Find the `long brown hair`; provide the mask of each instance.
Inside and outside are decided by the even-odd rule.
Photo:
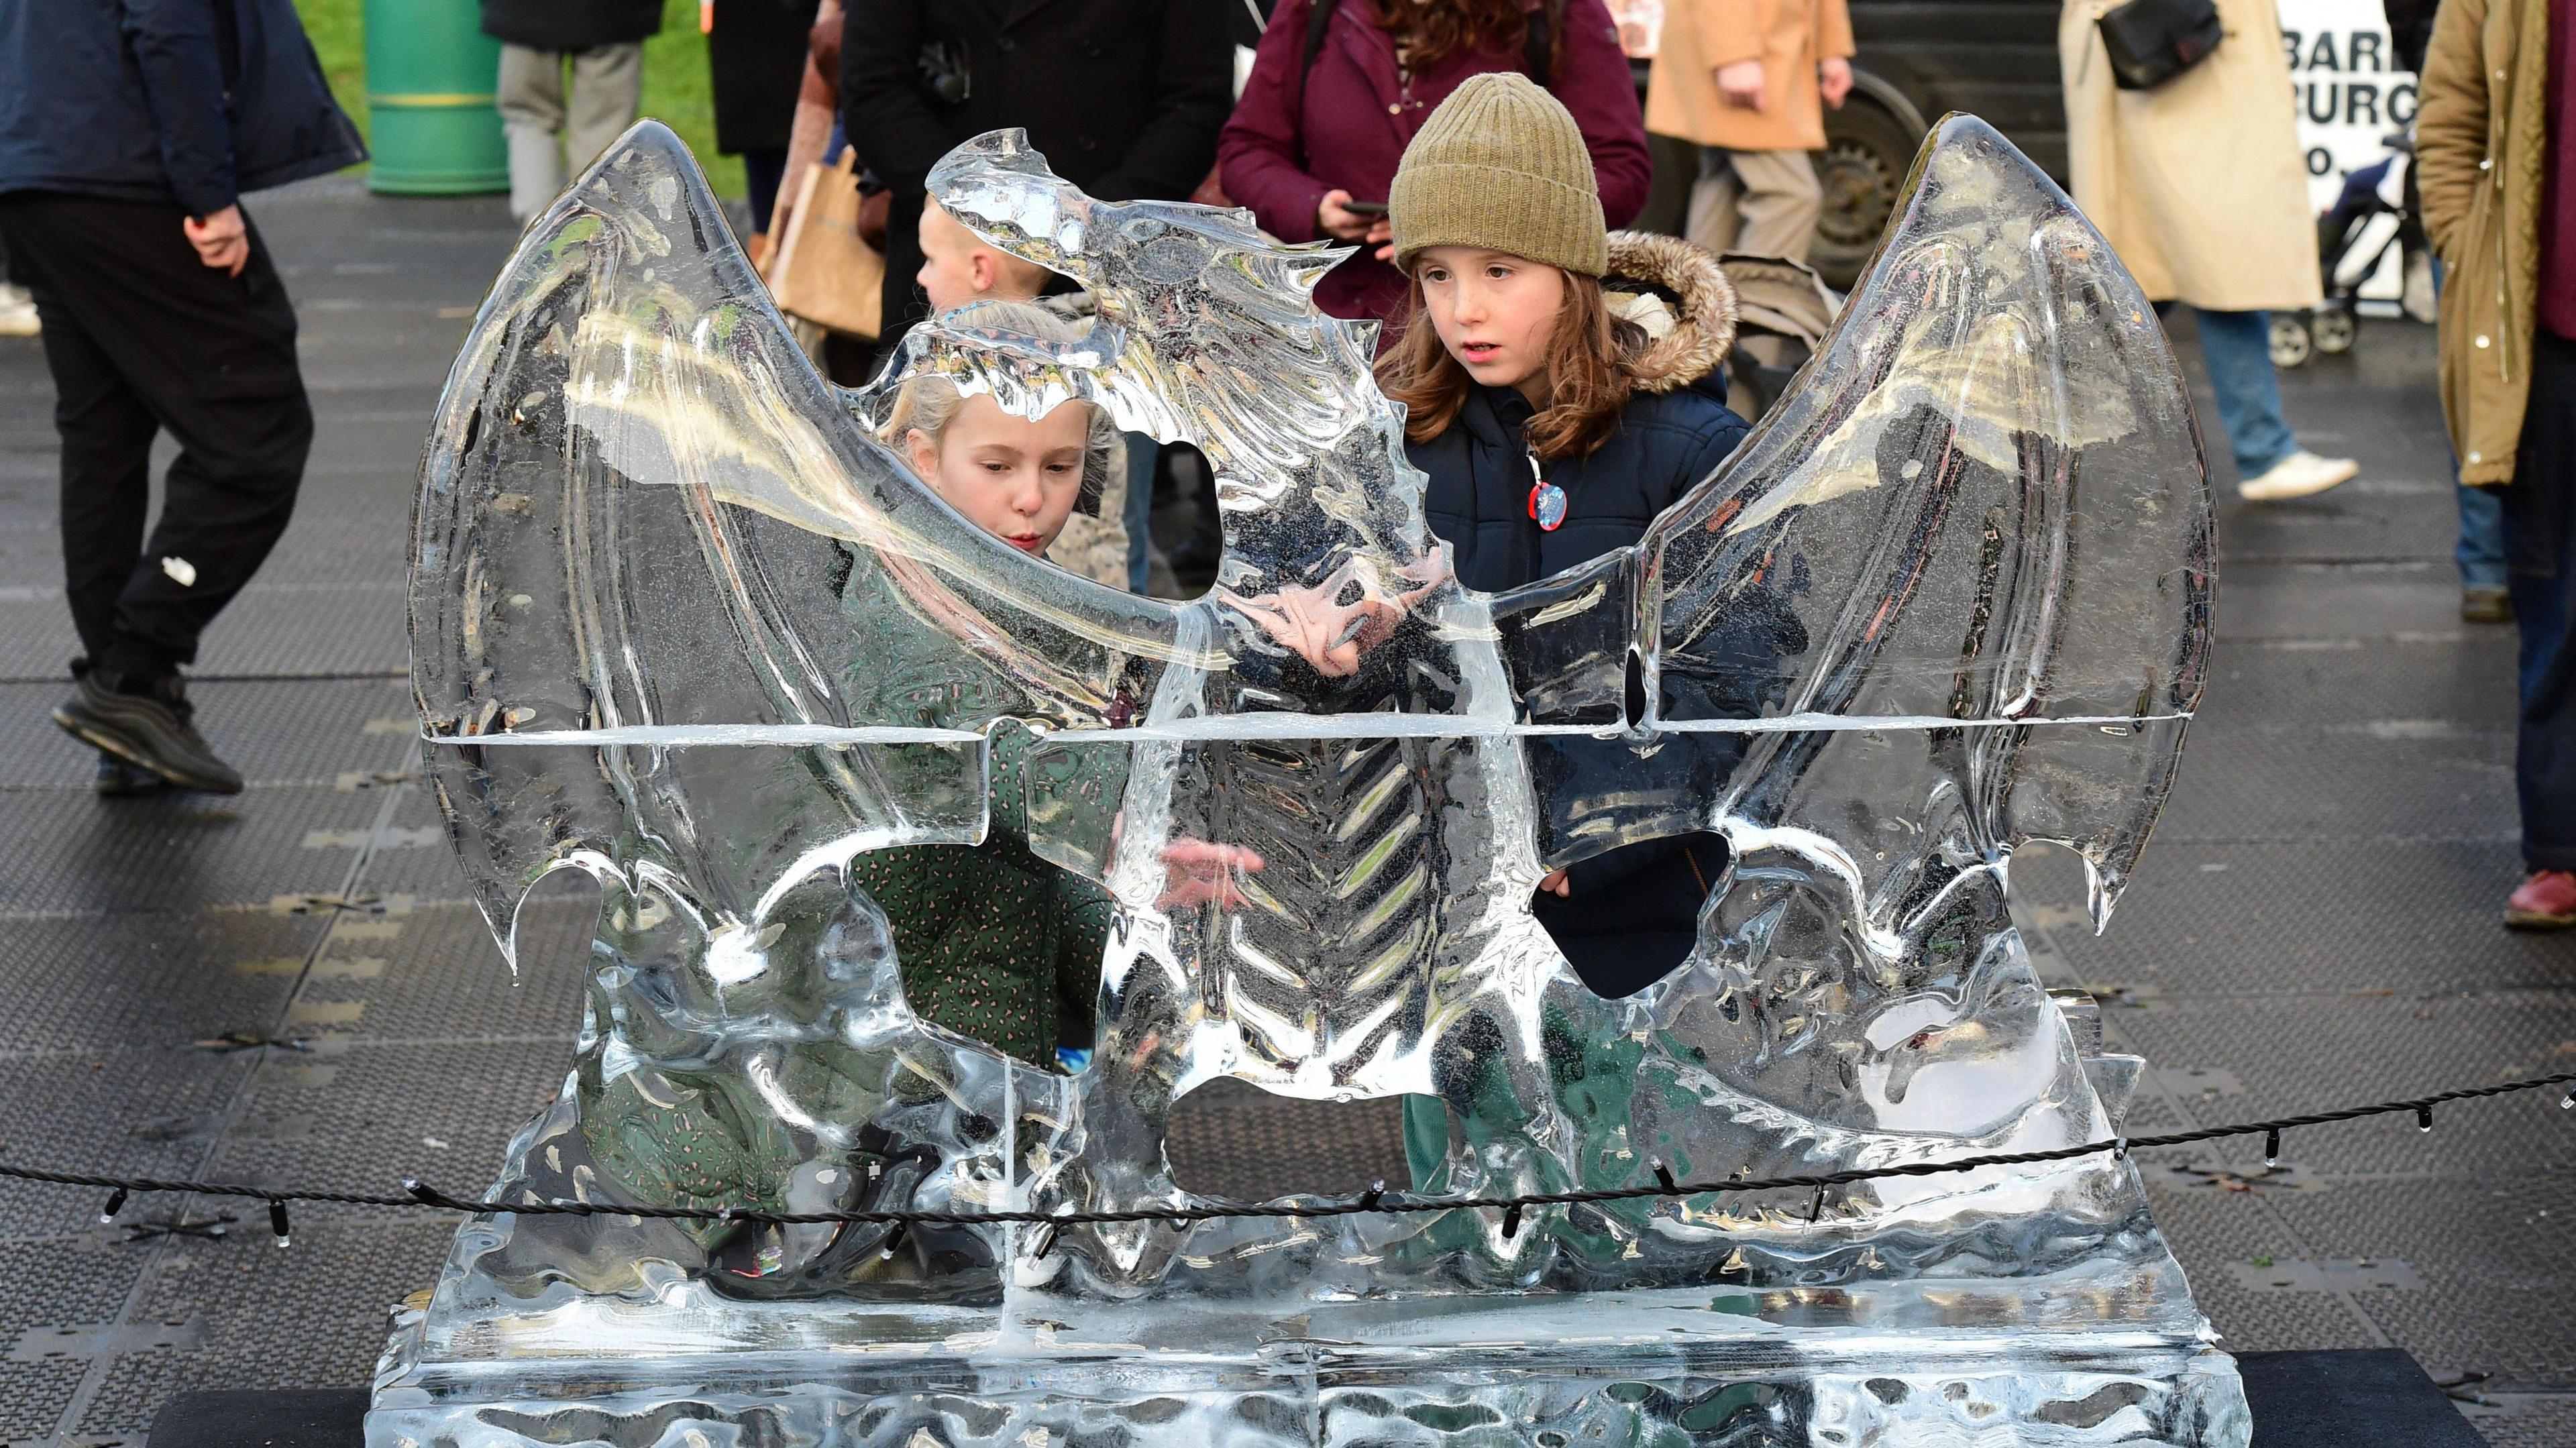
[[[1370,0],[1375,24],[1395,37],[1410,65],[1418,69],[1458,54],[1519,53],[1527,42],[1527,20],[1522,0]],[[1550,27],[1550,49],[1557,48],[1556,27]]]
[[[1634,388],[1627,361],[1647,340],[1643,330],[1612,318],[1597,278],[1565,272],[1565,300],[1547,347],[1543,368],[1548,381],[1548,404],[1532,417],[1525,430],[1526,441],[1543,463],[1588,455],[1606,442]],[[1441,341],[1426,309],[1418,272],[1411,277],[1404,330],[1374,367],[1383,393],[1408,407],[1407,441],[1424,443],[1445,433],[1468,398],[1472,378]]]

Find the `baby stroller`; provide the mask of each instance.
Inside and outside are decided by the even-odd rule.
[[[1842,301],[1809,266],[1782,258],[1727,252],[1719,262],[1738,295],[1738,332],[1726,364],[1729,406],[1750,421],[1757,421],[1779,398],[1830,327]]]
[[[2360,328],[2359,291],[2392,254],[2400,258],[2404,309],[2419,320],[2432,320],[2430,251],[2417,212],[2412,170],[2414,146],[2411,131],[2399,130],[2383,138],[2389,154],[2379,162],[2347,173],[2336,202],[2318,218],[2318,235],[2324,299],[2314,311],[2274,315],[2270,346],[2276,368],[2301,366],[2317,353],[2340,354],[2354,346]]]

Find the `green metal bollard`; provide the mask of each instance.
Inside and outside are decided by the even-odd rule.
[[[508,175],[503,127],[494,103],[501,44],[481,33],[477,0],[364,0],[365,45],[373,159],[369,189],[388,194],[445,195],[507,191]]]

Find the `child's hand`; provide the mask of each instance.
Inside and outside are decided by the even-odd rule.
[[[1544,876],[1537,887],[1540,891],[1554,894],[1560,898],[1570,898],[1571,889],[1569,871],[1564,868],[1559,868]]]
[[[1391,632],[1401,613],[1385,603],[1365,597],[1352,603],[1337,602],[1339,589],[1294,587],[1256,598],[1230,600],[1276,642],[1298,655],[1325,678],[1345,678],[1356,672],[1364,652]]]
[[[1248,847],[1223,845],[1185,837],[1171,841],[1161,853],[1167,871],[1166,890],[1157,901],[1157,907],[1166,911],[1211,903],[1223,908],[1239,907],[1249,900],[1234,879],[1235,872],[1256,873],[1264,868],[1263,857]]]
[[[1365,653],[1389,637],[1419,600],[1453,575],[1448,546],[1444,543],[1397,572],[1396,579],[1416,586],[1395,593],[1371,571],[1346,563],[1320,585],[1290,587],[1254,597],[1219,587],[1210,594],[1240,611],[1274,641],[1290,649],[1326,678],[1345,678],[1356,672]],[[1359,584],[1353,601],[1341,601],[1353,582]]]

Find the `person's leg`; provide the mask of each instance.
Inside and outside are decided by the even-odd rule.
[[[2502,501],[2497,491],[2458,483],[2456,465],[2453,469],[2458,517],[2455,557],[2463,589],[2463,616],[2474,621],[2503,622],[2511,618],[2509,606],[2502,601],[2507,588],[2502,539]]]
[[[16,278],[9,265],[4,235],[0,237],[0,336],[35,336],[40,330],[39,315],[31,295]]]
[[[240,777],[212,755],[192,729],[177,669],[194,658],[201,632],[257,569],[287,523],[313,430],[295,355],[295,315],[256,225],[250,231],[251,260],[239,279],[202,266],[182,232],[177,206],[57,197],[11,209],[12,234],[27,251],[41,250],[44,288],[66,321],[183,449],[168,478],[161,519],[115,589],[111,620],[75,695],[55,711],[57,722],[86,741],[188,787],[236,791]]]
[[[875,346],[880,356],[892,356],[912,324],[929,315],[928,301],[916,278],[924,260],[919,245],[918,224],[927,193],[898,185],[890,194],[884,249],[886,255],[881,294],[881,330]]]
[[[1741,222],[1738,208],[1742,185],[1727,152],[1709,147],[1701,152],[1699,177],[1691,189],[1685,227],[1686,239],[1714,256],[1733,251]]]
[[[1141,595],[1148,593],[1152,550],[1151,525],[1153,486],[1160,454],[1160,443],[1141,433],[1125,434],[1128,467],[1124,511],[1128,549],[1128,585],[1131,592]]]
[[[2468,486],[2460,481],[2457,459],[2445,437],[2445,451],[2454,485],[2458,522],[2455,557],[2463,588],[2461,613],[2465,622],[2508,622],[2511,618],[2502,549],[2500,499],[2490,490]],[[2433,297],[2438,300],[2447,273],[2439,257],[2425,252]],[[2405,192],[2410,221],[2420,210],[2415,173],[2409,168]]]
[[[1191,537],[1170,555],[1175,572],[1193,577],[1214,572],[1220,564],[1225,543],[1221,508],[1217,505],[1212,468],[1205,457],[1195,447],[1184,447],[1170,465],[1176,476],[1185,471],[1190,482],[1194,519]]]
[[[2196,309],[2204,361],[2240,479],[2257,478],[2296,450],[2296,441],[2283,417],[2277,379],[2269,351],[2270,315],[2262,311],[2224,312]]]
[[[642,46],[638,41],[594,48],[575,55],[572,62],[572,89],[565,142],[569,167],[576,172],[587,168],[638,118],[642,81]]]
[[[118,598],[141,560],[150,504],[149,471],[151,446],[159,428],[151,412],[118,375],[104,353],[68,319],[59,315],[45,334],[47,360],[57,391],[55,418],[61,445],[60,524],[67,600],[86,657],[103,658],[113,639]]]
[[[776,199],[783,183],[787,154],[786,148],[781,147],[745,151],[742,156],[754,232],[764,234],[769,231],[774,216]]]
[[[204,376],[144,383],[181,450],[164,479],[164,504],[145,551],[146,566],[135,571],[117,600],[117,631],[174,664],[193,662],[202,630],[254,576],[290,522],[315,429],[296,357],[296,314],[256,225],[251,228],[251,259],[242,276],[225,289],[227,305],[200,337],[180,344],[213,364]]]
[[[75,679],[82,678],[112,638],[116,599],[139,557],[149,513],[149,458],[158,424],[140,398],[127,388],[107,356],[73,319],[68,305],[59,297],[50,304],[55,325],[44,332],[48,368],[56,389],[55,419],[60,443],[60,534],[69,607],[84,654],[71,662]],[[93,782],[101,795],[130,796],[155,793],[165,785],[159,776],[101,749]],[[0,236],[7,235],[11,214],[42,199],[22,197],[0,204]],[[39,304],[31,291],[25,293],[32,314]]]
[[[504,123],[510,184],[510,208],[514,217],[524,220],[549,206],[565,185],[561,134],[565,126],[563,53],[504,43],[501,53],[496,86],[496,104]]]
[[[1756,255],[1780,257],[1804,263],[1809,254],[1822,207],[1821,187],[1807,152],[1787,149],[1783,151],[1745,151],[1732,153],[1732,165],[1744,191],[1736,206],[1742,217],[1742,228],[1735,241],[1735,250]]]
[[[2508,581],[2520,634],[2516,780],[2522,821],[2524,864],[2535,874],[2509,907],[2509,924],[2576,924],[2576,884],[2562,873],[2576,871],[2576,343],[2540,332],[2534,340],[2529,405],[2513,480],[2500,500]],[[2526,901],[2548,874],[2559,874],[2557,900]],[[2553,906],[2536,913],[2525,908],[2534,902]],[[2516,910],[2551,918],[2515,918]]]
[[[46,359],[56,393],[55,422],[60,442],[60,533],[67,601],[86,659],[101,657],[112,640],[116,601],[140,556],[149,510],[149,456],[158,425],[145,403],[125,383],[106,352],[79,326],[67,297],[38,280],[37,302],[53,323],[43,333]],[[0,209],[1,229],[23,206]],[[29,244],[32,277],[43,248]]]

